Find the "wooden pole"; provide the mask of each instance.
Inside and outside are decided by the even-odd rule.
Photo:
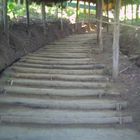
[[[84,23],[86,20],[86,2],[84,0]]]
[[[134,12],[133,3],[134,5],[133,0],[131,0],[131,9],[132,17],[131,22],[133,25],[133,21],[134,17],[132,16],[134,16]]]
[[[7,0],[3,0],[3,20],[4,24],[3,22],[4,30],[5,34],[9,35],[8,34],[8,23],[7,10],[7,3],[8,1]]]
[[[114,21],[115,21],[114,28],[113,43],[113,78],[115,81],[118,77],[119,73],[119,49],[120,51],[119,44],[120,29],[120,23],[119,19],[120,13],[120,8],[121,0],[116,0],[115,14],[114,17],[115,18]]]
[[[139,17],[139,6],[140,8],[139,4],[139,0],[136,5],[136,21],[138,21]]]
[[[0,1],[0,27],[2,30],[3,26],[3,1]]]
[[[76,28],[75,26],[77,32],[78,30],[78,24],[79,18],[78,20],[79,16],[79,12],[78,14],[79,10],[79,0],[77,0],[76,9]]]
[[[61,2],[61,31],[63,31],[63,2]]]
[[[90,30],[90,0],[89,0],[88,7],[88,24]]]
[[[97,5],[97,18],[99,21],[97,23],[97,43],[99,47],[99,48],[102,52],[103,49],[103,45],[102,34],[102,12],[103,0],[98,0]]]
[[[29,0],[26,0],[26,12],[27,24],[27,32],[29,29],[30,20],[29,13]]]
[[[44,0],[41,4],[42,17],[43,28],[44,30],[44,35],[46,35],[46,13],[45,8],[45,4]]]
[[[125,15],[125,23],[127,19],[127,0],[125,0],[125,7],[124,11]]]
[[[109,22],[109,0],[107,0],[107,22]],[[107,32],[109,32],[109,24],[107,24]]]

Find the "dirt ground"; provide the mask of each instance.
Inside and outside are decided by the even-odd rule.
[[[134,129],[135,129],[140,132],[140,67],[136,64],[138,59],[136,59],[132,61],[130,61],[130,57],[133,55],[137,55],[136,54],[140,56],[138,52],[140,51],[140,43],[138,45],[139,40],[138,39],[136,44],[136,38],[135,38],[132,36],[136,33],[132,32],[129,32],[132,34],[126,34],[128,35],[124,37],[124,35],[126,35],[124,28],[121,35],[122,38],[124,39],[120,39],[121,48],[120,57],[120,72],[119,77],[117,81],[113,81],[114,84],[113,85],[115,89],[121,93],[121,97],[123,101],[124,100],[128,101],[128,108],[127,112],[133,116],[133,118],[134,122],[130,125],[127,126]],[[106,33],[108,32],[104,31],[103,39],[103,43],[104,49],[103,53],[98,53],[97,48],[98,50],[98,47],[96,43],[96,40],[90,40],[89,42],[85,42],[92,47],[93,47],[93,54],[96,59],[98,62],[106,64],[107,68],[106,73],[111,76],[110,77],[111,79],[112,69],[112,50],[113,36],[112,32]],[[132,53],[123,53],[127,51]],[[122,44],[126,44],[124,46],[124,48]],[[132,43],[134,48],[131,48],[132,47]],[[125,40],[129,40],[129,42],[128,42]],[[140,36],[140,34],[137,35]],[[131,40],[128,39],[131,38]],[[125,41],[127,42],[125,43],[124,41]]]
[[[24,22],[16,23],[12,23],[14,24],[10,25],[9,42],[6,36],[1,31],[0,34],[0,71],[1,71],[18,59],[23,56],[30,52],[32,52],[45,45],[51,42],[69,35],[72,34],[72,29],[71,25],[67,22],[64,22],[64,31],[61,31],[60,26],[60,21],[58,21],[47,23],[46,27],[47,33],[46,35],[43,34],[43,30],[42,23],[40,23],[35,21],[30,23],[29,31],[27,33],[27,28],[25,23]]]

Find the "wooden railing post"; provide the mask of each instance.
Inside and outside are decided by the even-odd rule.
[[[29,13],[29,0],[26,0],[26,12],[27,24],[27,32],[29,29],[30,20]]]
[[[113,78],[115,81],[118,77],[119,73],[119,49],[120,51],[119,44],[120,29],[120,23],[119,19],[120,11],[120,6],[121,2],[120,0],[116,0],[115,14],[114,17],[115,18],[114,21],[115,21],[114,25],[114,29],[113,42]]]
[[[3,23],[5,35],[6,33],[8,36],[8,23],[7,10],[7,3],[8,1],[7,0],[3,0]]]
[[[41,5],[42,19],[43,28],[44,32],[44,35],[46,35],[46,15],[45,6],[45,2],[42,2]]]
[[[97,3],[97,18],[99,21],[97,23],[97,43],[99,47],[99,48],[102,52],[103,49],[103,45],[102,36],[102,10],[103,4],[103,0],[98,0]]]

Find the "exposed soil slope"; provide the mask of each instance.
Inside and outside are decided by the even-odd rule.
[[[29,32],[27,32],[26,24],[22,23],[16,23],[10,26],[9,41],[9,45],[6,36],[2,33],[0,31],[0,71],[1,71],[7,67],[9,65],[18,59],[22,56],[30,52],[34,51],[43,46],[57,39],[59,39],[69,35],[72,34],[72,29],[68,22],[64,22],[64,31],[61,31],[60,28],[60,22],[58,21],[55,22],[47,23],[47,27],[46,25],[47,31],[47,35],[44,35],[43,32],[43,28],[41,23],[38,23],[34,22],[30,25]]]

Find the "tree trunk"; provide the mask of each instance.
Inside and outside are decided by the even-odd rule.
[[[97,25],[97,43],[101,51],[102,49],[103,51],[103,47],[102,34],[102,12],[103,0],[98,0],[97,5],[97,20],[98,18]]]
[[[115,20],[114,28],[113,43],[113,77],[115,81],[118,77],[119,73],[119,49],[120,51],[119,44],[120,29],[120,23],[119,19],[120,13],[120,6],[121,2],[120,0],[116,0],[115,14],[114,17],[115,17],[114,22]]]
[[[29,0],[26,0],[26,12],[27,24],[27,32],[29,29],[30,20],[29,13]]]
[[[45,2],[42,2],[41,5],[42,16],[42,20],[44,32],[44,35],[46,35],[46,15],[45,6]]]
[[[21,0],[18,0],[17,2],[19,7],[21,4]]]

